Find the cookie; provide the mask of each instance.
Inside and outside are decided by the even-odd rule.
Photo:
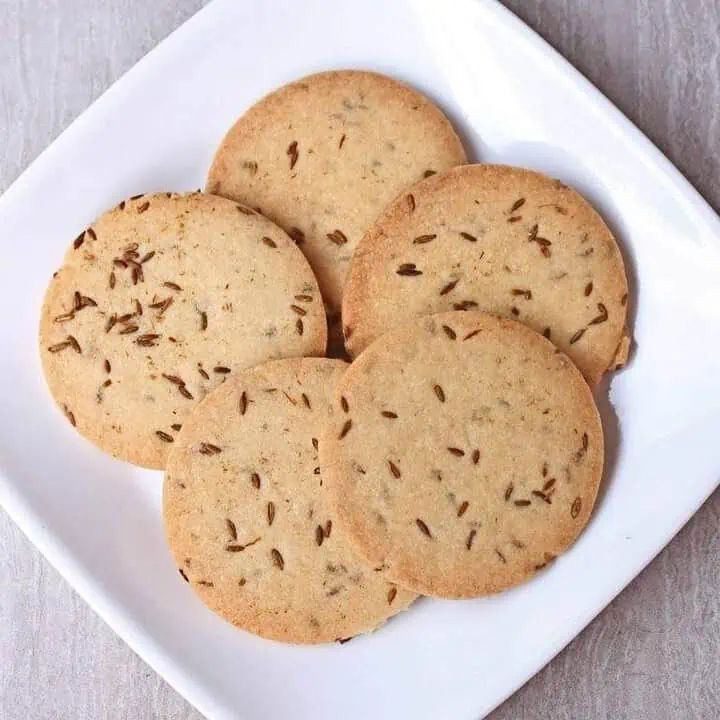
[[[167,537],[179,571],[208,607],[235,625],[267,638],[296,643],[329,642],[372,630],[413,601],[415,595],[387,581],[382,571],[367,567],[356,559],[327,504],[317,456],[318,439],[322,426],[339,412],[331,407],[332,390],[347,366],[342,361],[322,359],[294,359],[270,362],[234,376],[212,394],[189,416],[170,454],[164,487],[164,515]]]
[[[517,322],[474,311],[458,311],[419,318],[377,340],[350,367],[337,386],[334,415],[320,441],[320,463],[339,528],[348,535],[355,550],[371,565],[385,567],[388,577],[420,593],[451,598],[480,596],[504,590],[533,575],[572,543],[590,517],[603,469],[603,432],[588,384],[568,357],[539,334]]]
[[[589,381],[595,383],[608,368],[624,365],[629,344],[626,329],[628,287],[623,260],[615,239],[603,220],[576,191],[542,174],[524,169],[493,165],[465,165],[431,177],[394,201],[372,226],[357,247],[346,284],[343,311],[346,345],[352,355],[357,355],[376,337],[409,318],[441,311],[479,309],[521,321],[547,337],[573,359]]]
[[[47,290],[40,323],[40,348],[46,380],[58,405],[81,434],[114,456],[148,468],[161,468],[186,415],[204,396],[234,372],[271,358],[324,354],[327,328],[319,289],[307,261],[284,231],[256,212],[228,200],[204,194],[177,195],[169,193],[141,196],[122,202],[76,238]]]
[[[396,80],[372,72],[345,70],[315,74],[275,90],[245,112],[227,134],[217,152],[208,176],[207,190],[256,207],[288,231],[302,249],[318,277],[331,322],[339,321],[343,284],[353,250],[368,227],[391,200],[423,176],[466,162],[466,156],[459,138],[442,112],[426,97]]]

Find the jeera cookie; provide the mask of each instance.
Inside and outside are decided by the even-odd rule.
[[[339,319],[344,278],[355,246],[383,208],[410,185],[423,177],[467,161],[461,142],[445,116],[428,98],[398,81],[373,72],[346,70],[315,74],[275,90],[245,112],[226,135],[217,152],[208,176],[207,190],[256,207],[288,231],[306,255],[317,276],[332,322]]]
[[[342,361],[322,359],[296,359],[271,362],[238,374],[212,393],[188,418],[170,454],[164,487],[164,515],[167,537],[180,573],[210,608],[235,625],[267,638],[296,643],[329,642],[372,630],[394,614],[407,607],[415,595],[387,581],[381,568],[370,568],[358,561],[336,523],[334,513],[327,505],[318,460],[318,439],[323,425],[340,412],[331,405],[332,390],[347,366]]]
[[[346,345],[353,356],[362,351],[374,338],[408,318],[441,311],[474,309],[493,312],[523,322],[547,337],[572,358],[590,382],[596,382],[607,369],[624,365],[629,344],[626,329],[628,287],[622,256],[613,235],[600,216],[576,191],[540,173],[518,168],[493,165],[465,165],[431,177],[395,200],[372,226],[357,247],[346,285],[343,310]]]
[[[338,526],[369,564],[386,568],[387,576],[420,593],[451,598],[480,596],[504,590],[531,576],[571,545],[589,519],[603,469],[603,432],[588,384],[568,357],[539,334],[517,322],[474,311],[457,311],[418,318],[377,340],[350,367],[337,386],[333,416],[320,440],[320,464]]]
[[[112,455],[145,467],[161,468],[186,415],[206,394],[237,371],[271,358],[324,354],[327,328],[319,288],[306,259],[283,230],[256,212],[224,198],[197,193],[188,195],[158,194],[141,196],[122,202],[76,238],[47,290],[40,323],[40,348],[45,377],[56,402],[81,434]]]

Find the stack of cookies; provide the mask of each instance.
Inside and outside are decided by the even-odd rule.
[[[40,348],[48,387],[70,423],[85,437],[120,460],[165,471],[163,512],[167,538],[179,572],[207,606],[237,626],[265,637],[296,643],[341,641],[378,627],[421,594],[449,598],[474,597],[502,591],[534,576],[571,545],[590,517],[603,470],[603,431],[590,387],[627,360],[627,282],[620,250],[604,221],[575,190],[536,172],[507,166],[468,164],[461,142],[443,113],[426,97],[390,78],[369,72],[339,71],[313,75],[279,89],[250,108],[226,134],[209,171],[206,193],[151,193],[123,200],[75,238],[47,290],[40,325]]]

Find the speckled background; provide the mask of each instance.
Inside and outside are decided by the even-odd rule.
[[[720,490],[712,497],[671,544],[567,649],[492,715],[491,720],[718,720],[720,709]],[[573,62],[664,150],[716,209],[720,209],[720,0],[505,0],[509,6]],[[123,644],[68,586],[0,510],[0,720],[162,719],[189,720],[201,717]],[[205,3],[200,0],[0,0],[0,191],[4,189],[76,117],[118,77]]]

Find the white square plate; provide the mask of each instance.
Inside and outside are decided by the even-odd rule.
[[[0,200],[0,235],[5,249],[0,269],[0,372],[0,501],[22,529],[77,590],[136,651],[204,713],[213,718],[479,718],[521,685],[587,624],[662,548],[714,489],[720,476],[720,221],[687,182],[633,126],[557,54],[493,0],[332,0],[216,0],[133,69],[62,135]],[[378,633],[345,645],[308,648],[281,646],[235,630],[205,610],[178,576],[164,545],[159,511],[161,476],[111,460],[77,436],[53,406],[43,383],[36,346],[38,314],[44,288],[70,240],[103,210],[131,193],[201,187],[215,146],[236,116],[269,89],[309,72],[334,67],[371,67],[411,82],[445,107],[476,158],[528,165],[549,172],[578,187],[598,207],[619,236],[631,277],[634,350],[631,365],[598,393],[608,438],[608,472],[592,522],[575,547],[535,580],[498,597],[466,602],[421,601]]]

